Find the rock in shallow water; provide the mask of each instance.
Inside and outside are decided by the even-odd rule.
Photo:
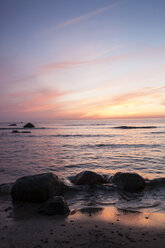
[[[32,123],[28,123],[24,125],[23,128],[35,128],[35,127]]]
[[[67,188],[67,186],[62,182],[60,180],[55,174],[51,173],[43,173],[45,174],[41,174],[35,175],[22,177],[17,180],[14,184],[11,190],[11,195],[13,199],[14,200],[18,201],[35,202],[43,202],[47,200],[54,195],[58,195],[63,194],[63,193]]]
[[[70,211],[68,206],[65,200],[62,196],[55,196],[51,198],[39,208],[39,213],[40,213],[48,215],[64,215],[69,213]]]
[[[119,172],[117,173],[113,176],[112,181],[113,183],[119,186],[119,188],[127,191],[135,191],[143,189],[145,186],[145,180],[139,175],[135,173],[125,173]]]
[[[92,171],[83,171],[81,172],[71,179],[72,182],[77,185],[90,185],[101,184],[105,183],[105,180],[103,176],[96,173]]]
[[[13,123],[14,124],[9,124],[9,126],[17,126],[17,124]]]

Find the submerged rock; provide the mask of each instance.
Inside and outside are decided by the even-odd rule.
[[[39,208],[39,213],[45,214],[48,215],[64,215],[69,213],[70,211],[68,206],[64,198],[65,197],[59,196],[55,196],[51,198]]]
[[[96,173],[92,171],[83,171],[81,172],[74,177],[73,177],[71,181],[75,184],[78,185],[86,185],[86,184],[90,185],[101,184],[105,183],[105,180],[103,176]]]
[[[112,181],[113,183],[119,186],[119,188],[120,188],[127,191],[134,191],[143,189],[145,186],[145,180],[139,175],[135,173],[125,173],[119,172],[117,173],[113,176]]]
[[[31,133],[31,131],[23,131],[20,133]]]
[[[19,133],[19,131],[17,130],[13,130],[12,133]]]
[[[35,127],[32,123],[28,123],[23,126],[25,128],[35,128]]]
[[[18,201],[37,202],[43,202],[55,195],[58,195],[63,194],[64,190],[68,187],[62,182],[60,180],[55,174],[51,173],[43,173],[45,174],[41,174],[29,176],[25,176],[18,179],[14,184],[11,190],[11,195],[13,199],[14,200]]]
[[[17,124],[13,123],[14,124],[9,124],[9,126],[17,126]]]

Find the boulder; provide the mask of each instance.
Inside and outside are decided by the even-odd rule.
[[[17,130],[13,130],[12,133],[19,133],[19,131]]]
[[[39,213],[41,213],[47,215],[64,215],[69,213],[70,211],[68,206],[65,200],[62,196],[55,196],[51,198],[39,208]]]
[[[105,183],[105,180],[103,176],[96,173],[92,171],[83,171],[81,172],[74,177],[73,177],[71,181],[75,184],[78,185],[87,185],[85,184],[90,185],[101,184]]]
[[[25,176],[18,179],[14,184],[11,190],[11,195],[13,200],[19,201],[34,202],[43,202],[47,200],[51,197],[55,195],[59,195],[63,194],[64,190],[68,187],[62,182],[59,179],[55,174],[51,173],[43,173],[45,174],[40,174],[29,176]]]
[[[114,184],[118,185],[120,189],[128,191],[135,191],[143,189],[145,186],[145,180],[139,175],[135,173],[125,173],[119,172],[117,173],[113,176],[112,181]]]
[[[24,125],[23,128],[35,128],[35,127],[32,123],[28,123]]]

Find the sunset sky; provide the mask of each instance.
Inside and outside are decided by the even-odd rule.
[[[1,32],[0,45],[0,121],[55,119],[82,119],[115,118],[156,117],[165,117],[165,0],[159,0],[33,0],[0,0],[0,28]]]

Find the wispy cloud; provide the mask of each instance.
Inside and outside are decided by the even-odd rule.
[[[65,27],[70,26],[70,25],[79,23],[88,19],[99,14],[104,13],[104,12],[109,10],[115,7],[116,5],[117,7],[117,3],[115,3],[110,5],[109,5],[96,10],[92,11],[88,13],[75,18],[70,19],[56,26],[56,29],[60,29]]]
[[[155,88],[149,87],[143,88],[136,91],[130,93],[126,93],[113,98],[109,101],[109,106],[113,106],[125,104],[133,104],[138,102],[141,103],[142,103],[147,99],[145,98],[149,99],[156,100],[156,101],[162,97],[164,97],[165,90],[165,86],[161,87],[153,87]],[[106,105],[107,107],[107,104]]]
[[[66,27],[76,24],[77,24],[86,20],[93,17],[105,12],[117,6],[119,4],[117,3],[113,3],[113,4],[100,8],[96,10],[92,11],[80,16],[66,20],[67,21],[62,22],[57,25],[51,27],[46,30],[45,30],[38,35],[40,36],[45,35],[49,33],[56,31],[54,30],[59,30]]]
[[[113,97],[105,93],[105,95],[101,97],[92,97],[84,95],[84,98],[79,99],[67,98],[70,93],[77,95],[80,93],[78,92],[61,92],[57,90],[45,89],[37,91],[27,92],[20,92],[12,94],[9,94],[0,99],[0,111],[2,116],[16,116],[25,119],[26,117],[39,118],[60,118],[65,119],[74,118],[78,119],[87,118],[103,118],[128,117],[159,116],[164,116],[164,104],[165,86],[161,87],[149,87],[138,89],[138,90],[123,94]]]
[[[72,69],[81,66],[89,65],[93,65],[107,63],[115,62],[123,60],[132,58],[133,59],[146,59],[158,56],[164,52],[165,48],[163,47],[157,47],[149,48],[151,47],[147,47],[144,49],[137,49],[136,51],[122,54],[112,56],[108,56],[100,58],[97,58],[97,55],[95,59],[81,60],[71,60],[59,62],[52,63],[42,66],[41,69]],[[105,54],[103,53],[99,55],[102,56]],[[105,51],[105,53],[106,55],[107,51]]]
[[[128,117],[144,117],[148,115],[153,116],[165,116],[164,111],[164,104],[165,86],[160,87],[151,87],[141,88],[131,92],[118,95],[114,97],[105,95],[102,97],[85,97],[85,94],[83,99],[77,100],[66,103],[68,110],[67,112],[76,113],[78,117],[78,111],[81,111],[81,115],[80,118],[92,118],[121,117],[119,118]]]
[[[161,101],[164,99],[165,91],[165,86],[161,86],[163,87],[149,87],[141,88],[131,92],[118,95],[114,97],[112,97],[104,96],[104,99],[102,99],[99,101],[95,101],[92,103],[93,107],[98,108],[98,109],[101,108],[125,106],[132,106],[139,105],[143,106],[143,104],[151,104],[155,103],[159,105],[162,105]]]
[[[62,96],[68,94],[68,92],[61,92],[57,90],[47,89],[41,89],[43,90],[24,92],[19,92],[11,94],[7,94],[3,96],[0,100],[0,108],[1,112],[9,112],[9,113],[14,111],[16,113],[21,113],[43,111],[51,109],[55,104],[57,99]]]
[[[41,69],[71,69],[79,66],[90,65],[106,63],[111,62],[119,61],[133,56],[133,54],[125,54],[121,55],[111,56],[107,57],[98,59],[89,60],[77,61],[66,61],[54,63],[52,64],[48,64],[42,67]]]

